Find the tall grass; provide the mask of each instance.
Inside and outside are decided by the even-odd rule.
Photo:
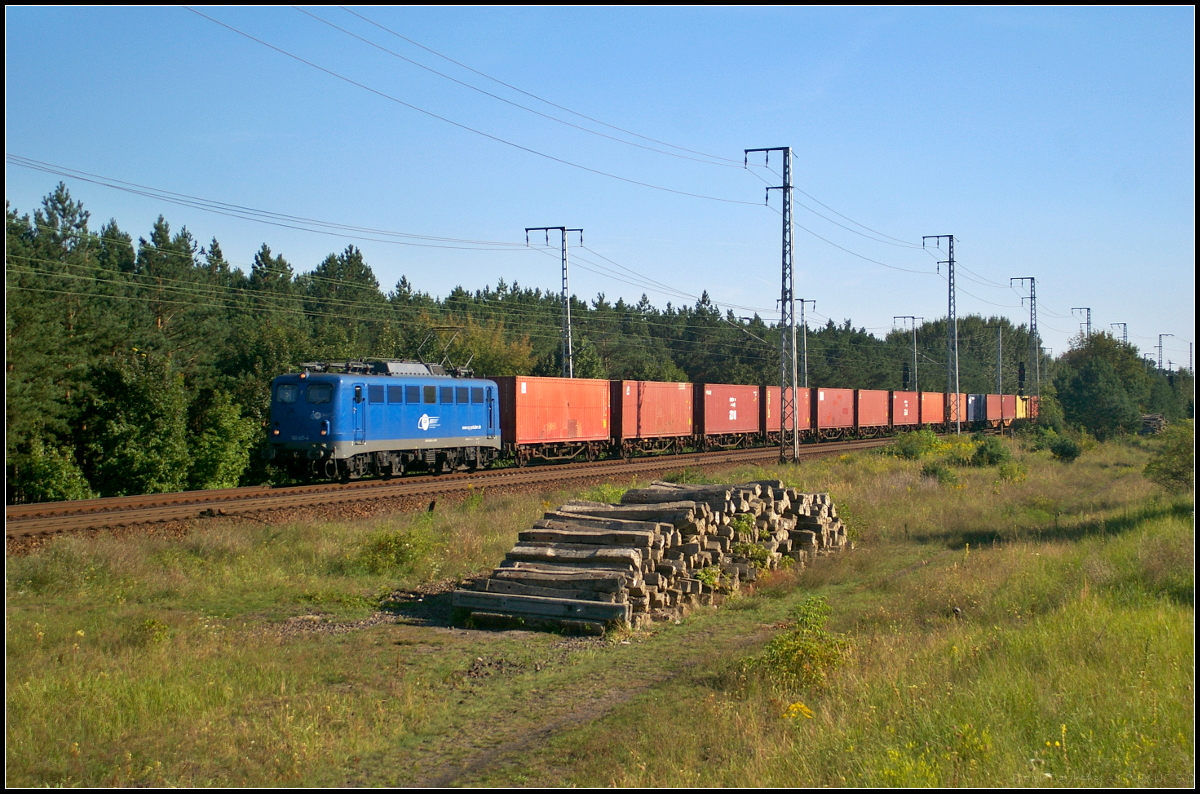
[[[766,575],[757,593],[672,626],[607,645],[563,650],[554,634],[466,632],[440,623],[438,594],[406,612],[391,594],[489,569],[542,510],[578,494],[478,495],[431,512],[355,521],[266,524],[211,521],[182,538],[62,537],[31,555],[9,559],[6,574],[6,763],[8,785],[399,785],[431,778],[445,759],[461,760],[506,736],[542,731],[550,713],[573,715],[603,692],[646,691],[604,719],[526,746],[518,760],[475,780],[490,784],[673,785],[1189,785],[1193,766],[1194,535],[1191,500],[1169,500],[1143,478],[1145,445],[1109,443],[1090,448],[1069,467],[1042,451],[1013,451],[1027,478],[1005,478],[997,467],[957,467],[957,487],[922,478],[921,461],[862,453],[788,467],[749,467],[708,476],[725,482],[778,477],[804,490],[832,492],[857,548],[808,568]],[[747,660],[769,658],[771,649],[803,670],[811,652],[835,650],[825,676],[760,677]],[[582,495],[610,502],[625,486],[605,486]],[[800,608],[812,597],[825,599],[828,616]]]

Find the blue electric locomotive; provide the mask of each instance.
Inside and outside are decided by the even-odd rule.
[[[498,456],[501,447],[497,384],[490,380],[449,376],[441,366],[405,361],[370,361],[339,364],[304,364],[300,373],[278,376],[272,383],[271,415],[266,456],[300,476],[347,480],[365,476],[393,476],[414,468],[436,473],[487,466]]]

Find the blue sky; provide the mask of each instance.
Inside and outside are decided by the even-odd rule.
[[[1163,333],[1165,357],[1186,365],[1195,325],[1194,9],[842,9],[356,8],[380,28],[339,8],[311,8],[310,13],[396,53],[391,55],[292,8],[199,8],[203,13],[346,79],[332,76],[182,8],[10,8],[6,9],[6,153],[173,192],[312,219],[425,236],[505,243],[479,246],[406,238],[416,247],[265,225],[66,178],[98,226],[111,217],[137,238],[161,215],[206,242],[215,235],[229,260],[245,267],[263,241],[303,272],[351,242],[361,247],[385,290],[403,276],[434,295],[506,281],[558,290],[558,253],[524,248],[526,225],[583,227],[586,249],[573,248],[571,290],[581,297],[692,303],[702,289],[739,315],[777,316],[780,245],[779,194],[764,207],[764,187],[780,178],[760,167],[741,168],[744,148],[791,145],[794,155],[797,296],[817,300],[815,322],[849,320],[882,336],[898,315],[945,316],[948,295],[932,254],[919,250],[922,235],[955,234],[959,273],[958,312],[1028,319],[1009,277],[1037,276],[1042,338],[1058,355],[1080,326],[1070,309],[1091,306],[1094,329],[1125,321],[1132,341],[1148,353]],[[19,211],[31,211],[61,177],[8,164],[5,196]],[[660,151],[650,151],[557,123],[427,72],[397,54],[541,113]],[[392,31],[536,97],[519,93],[403,40]],[[670,148],[591,122],[541,100],[678,148]],[[680,192],[634,185],[595,171]]]

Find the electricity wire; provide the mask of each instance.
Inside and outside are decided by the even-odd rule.
[[[542,158],[594,174],[629,184],[678,195],[732,204],[757,206],[756,202],[747,201],[685,191],[641,181],[593,168],[540,151],[486,132],[430,111],[319,65],[190,7],[185,5],[186,9],[218,25],[274,51],[337,79],[355,86],[375,95],[427,116],[496,142]]]

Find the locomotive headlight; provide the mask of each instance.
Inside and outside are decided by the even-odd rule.
[[[327,435],[327,431],[323,429],[320,431],[320,435],[323,436]]]
[[[277,436],[280,434],[280,430],[278,429],[274,429],[272,432],[273,435]]]

